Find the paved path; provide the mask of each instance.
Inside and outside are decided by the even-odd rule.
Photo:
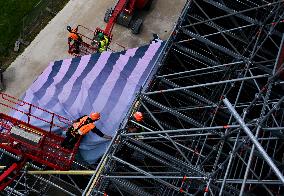
[[[31,44],[25,50],[10,66],[4,73],[4,77],[6,88],[5,92],[11,95],[19,98],[48,65],[50,61],[59,60],[72,57],[67,52],[67,39],[68,33],[65,26],[69,25],[74,26],[78,24],[94,29],[97,27],[105,28],[105,24],[103,20],[106,9],[109,8],[115,4],[115,0],[71,0],[49,23],[37,36]],[[124,27],[117,25],[115,25],[113,32],[113,41],[110,46],[112,49],[117,51],[122,49],[115,43],[119,43],[127,48],[131,48],[147,44],[152,37],[152,33],[157,33],[163,40],[167,39],[175,23],[178,18],[186,0],[154,0],[153,5],[150,11],[143,13],[144,22],[141,34],[137,35],[132,35],[130,30]],[[7,109],[1,109],[1,111],[6,113]]]

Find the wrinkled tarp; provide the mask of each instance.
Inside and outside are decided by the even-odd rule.
[[[157,58],[163,46],[162,42],[152,44],[115,53],[106,52],[89,55],[52,62],[29,88],[22,97],[23,100],[60,115],[72,120],[76,119],[83,115],[88,114],[93,111],[97,111],[101,113],[101,119],[95,124],[103,133],[114,136],[116,131],[134,99],[136,94],[140,89],[152,69]],[[84,160],[90,163],[94,163],[105,151],[110,142],[102,138],[91,132],[83,137],[80,147],[80,153]],[[49,130],[48,124],[33,118],[30,123],[45,130]],[[52,117],[41,111],[35,109],[32,113],[45,119],[50,120]],[[26,117],[21,113],[17,112],[13,112],[11,116],[24,120]],[[58,129],[55,128],[51,131],[62,134]],[[20,109],[28,110],[24,107]]]

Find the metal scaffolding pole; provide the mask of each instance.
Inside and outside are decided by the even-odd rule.
[[[127,165],[133,169],[147,176],[150,176],[151,177],[158,182],[159,182],[166,185],[167,186],[175,190],[179,191],[179,188],[175,187],[175,186],[159,178],[154,178],[156,177],[147,172],[133,165],[132,165],[125,161],[117,157],[113,156],[112,158],[117,161],[126,165]],[[186,195],[190,195],[192,194],[187,194],[186,192]]]
[[[283,184],[284,184],[284,177],[283,175],[275,164],[264,149],[263,148],[252,133],[250,129],[248,128],[243,120],[236,111],[226,97],[223,100],[224,103],[228,108],[232,114],[238,122],[242,128],[249,137],[250,139],[254,144],[257,149],[261,154],[261,155],[263,158],[275,173],[276,175]],[[283,96],[281,102],[284,100],[284,98]]]
[[[264,75],[260,75],[249,77],[239,78],[228,80],[221,81],[209,83],[195,85],[182,87],[178,88],[168,89],[156,91],[148,92],[144,93],[144,95],[151,95],[161,93],[171,92],[181,90],[192,89],[200,87],[204,87],[209,86],[222,84],[236,82],[245,80],[249,80],[261,78],[266,78],[270,76],[267,74],[262,74]]]
[[[179,75],[193,73],[195,72],[208,70],[213,69],[220,68],[233,65],[237,65],[245,62],[241,61],[240,61],[238,62],[228,63],[220,65],[214,66],[203,68],[197,69],[181,72],[174,73],[158,76],[156,77],[159,78],[164,78],[166,77]]]
[[[201,24],[203,23],[212,21],[225,18],[228,17],[241,14],[247,12],[254,10],[255,10],[269,6],[270,6],[281,3],[283,1],[279,0],[281,1],[277,1],[273,3],[269,3],[264,5],[251,8],[240,11],[236,12],[238,11],[231,11],[231,13],[226,15],[224,15],[217,17],[209,19],[205,21],[195,23],[188,25],[182,26],[182,28],[185,28]],[[257,22],[251,21],[253,20],[247,19],[254,24]],[[212,0],[211,2],[213,2]],[[257,23],[259,23],[258,21]]]
[[[283,164],[284,131],[283,88],[284,38],[283,33],[284,13],[283,1],[277,0],[273,1],[225,0],[188,0],[152,71],[140,92],[134,100],[110,145],[98,165],[88,166],[75,162],[71,171],[50,171],[43,167],[34,169],[40,171],[26,171],[27,176],[18,177],[12,185],[5,190],[7,194],[20,195],[25,191],[35,192],[40,185],[45,193],[50,187],[55,187],[65,193],[74,194],[72,190],[88,195],[135,195],[139,196],[150,195],[172,196],[180,194],[191,195],[241,195],[245,194],[284,195],[282,170]],[[137,111],[143,112],[143,121],[138,122],[130,116]],[[0,160],[6,161],[6,155],[17,160],[21,158],[6,152],[0,156]],[[87,183],[81,184],[81,175],[92,175]]]

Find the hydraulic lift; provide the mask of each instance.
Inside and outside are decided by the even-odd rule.
[[[52,132],[54,129],[64,131],[72,122],[64,117],[63,117],[31,104],[6,94],[0,92],[0,105],[8,107],[13,110],[24,116],[26,120],[21,120],[2,113],[0,113],[0,148],[19,157],[21,159],[4,168],[0,174],[0,191],[4,190],[8,186],[9,186],[21,172],[22,168],[26,165],[27,162],[32,161],[45,166],[47,169],[64,170],[69,170],[74,160],[80,144],[80,139],[76,144],[74,148],[71,151],[60,146],[64,138]],[[48,130],[44,130],[31,124],[34,119],[47,124]],[[38,111],[45,115],[51,119],[44,119],[35,115]]]
[[[117,23],[131,29],[133,34],[139,34],[140,32],[143,21],[141,18],[136,18],[135,14],[137,10],[146,9],[144,10],[149,10],[151,6],[153,0],[118,0],[114,8],[108,9],[105,14],[104,21],[108,23],[104,30],[97,27],[95,31],[93,31],[79,24],[75,29],[76,33],[84,40],[80,44],[79,51],[80,51],[77,55],[75,52],[75,44],[68,41],[69,48],[68,53],[76,56],[80,56],[84,55],[98,52],[99,47],[99,43],[98,34],[102,33],[107,37],[109,41],[106,47],[108,47],[112,39],[112,30],[115,23]],[[85,34],[81,33],[83,28],[89,32]]]

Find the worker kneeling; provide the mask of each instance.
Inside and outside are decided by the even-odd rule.
[[[98,49],[100,53],[101,53],[107,50],[107,48],[109,44],[109,38],[107,36],[100,32],[98,35],[98,45],[99,43],[98,48],[100,49]]]
[[[113,138],[112,137],[104,134],[95,126],[94,122],[100,119],[100,113],[96,112],[97,113],[91,113],[90,116],[85,115],[76,120],[71,127],[69,127],[66,133],[66,137],[62,143],[61,146],[68,149],[72,149],[80,138],[81,136],[85,135],[89,132],[91,131],[95,133],[99,136],[109,140]]]

